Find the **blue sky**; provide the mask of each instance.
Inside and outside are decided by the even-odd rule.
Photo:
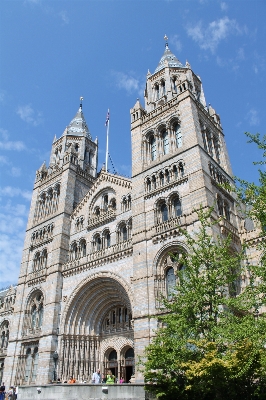
[[[105,160],[105,121],[107,109],[110,108],[110,153],[117,172],[129,176],[131,172],[130,145],[130,118],[129,111],[138,97],[143,103],[143,92],[147,70],[154,71],[164,51],[164,35],[169,36],[169,47],[183,64],[188,60],[196,74],[201,77],[206,99],[220,114],[234,174],[251,181],[257,181],[257,168],[252,166],[252,161],[260,159],[260,154],[253,145],[247,143],[244,131],[265,133],[265,120],[266,56],[265,52],[266,26],[266,2],[254,0],[217,1],[213,0],[110,0],[106,1],[74,0],[23,0],[19,1],[1,0],[0,5],[0,157],[1,176],[0,191],[1,208],[0,223],[0,264],[2,270],[0,288],[16,282],[18,275],[31,194],[36,171],[44,160],[48,161],[52,141],[55,134],[58,138],[78,110],[80,96],[84,96],[83,111],[93,139],[97,136],[99,140],[99,168]]]

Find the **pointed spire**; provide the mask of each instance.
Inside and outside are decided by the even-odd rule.
[[[80,104],[79,109],[77,113],[68,126],[66,134],[68,135],[81,136],[85,136],[91,140],[92,140],[84,115],[83,116],[82,105],[83,97],[80,97]]]
[[[162,69],[165,68],[166,65],[171,68],[172,67],[183,67],[182,63],[178,60],[176,56],[173,54],[169,48],[168,43],[168,38],[165,34],[164,39],[166,41],[165,46],[165,50],[163,56],[162,56],[158,65],[154,73],[156,73]]]
[[[57,139],[55,134],[53,141],[53,143],[55,143]]]

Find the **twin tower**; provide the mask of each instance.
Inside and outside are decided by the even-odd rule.
[[[201,80],[192,70],[189,63],[182,65],[166,44],[164,53],[154,73],[148,72],[144,94],[144,107],[138,99],[131,111],[132,179],[97,170],[98,144],[92,137],[85,120],[81,104],[79,110],[59,139],[54,138],[49,165],[43,164],[36,174],[22,258],[21,268],[17,286],[3,293],[0,311],[1,341],[1,375],[6,384],[26,385],[47,383],[58,378],[64,381],[73,375],[77,380],[89,382],[94,371],[111,369],[116,377],[124,376],[126,381],[142,382],[142,377],[135,367],[135,362],[152,339],[157,325],[156,317],[161,311],[160,297],[171,295],[180,264],[169,254],[179,254],[187,250],[184,240],[178,229],[179,225],[192,233],[198,223],[195,209],[215,204],[217,217],[224,216],[218,228],[221,235],[231,231],[236,248],[239,242],[239,231],[243,228],[241,219],[237,215],[234,196],[218,185],[224,182],[232,182],[232,174],[219,115],[206,104]]]

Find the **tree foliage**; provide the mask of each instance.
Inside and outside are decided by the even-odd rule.
[[[199,224],[193,234],[181,229],[190,252],[183,254],[180,261],[185,267],[178,271],[176,290],[169,299],[164,298],[162,314],[159,318],[159,327],[151,344],[146,348],[142,371],[144,375],[147,390],[155,392],[158,398],[167,400],[176,399],[266,399],[266,319],[265,314],[258,315],[258,309],[265,306],[266,272],[265,257],[259,265],[249,265],[247,258],[249,244],[239,245],[237,250],[233,244],[230,235],[222,237],[215,234],[218,221],[213,218],[213,209],[205,210],[201,208],[198,214]],[[266,225],[266,173],[260,170],[260,186],[239,180],[238,197],[248,208],[248,215],[261,224],[262,229],[261,236]],[[266,137],[261,141],[258,135],[247,135],[266,153]],[[244,287],[240,290],[240,278],[247,277]],[[265,242],[260,240],[259,249],[265,248]]]

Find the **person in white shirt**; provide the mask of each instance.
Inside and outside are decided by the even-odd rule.
[[[92,378],[92,382],[93,384],[97,384],[101,383],[101,374],[99,368],[97,371],[93,373]]]

